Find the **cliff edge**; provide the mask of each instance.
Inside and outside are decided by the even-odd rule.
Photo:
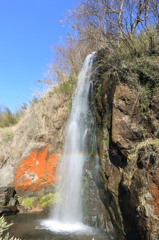
[[[118,79],[104,74],[107,70],[100,66],[94,75],[94,98],[95,116],[97,128],[97,142],[98,152],[100,159],[100,168],[96,183],[99,189],[100,196],[110,217],[114,227],[120,239],[135,240],[157,240],[159,235],[159,180],[159,128],[159,91],[157,87],[152,86],[148,88],[149,79],[141,76],[137,79],[137,84],[133,86],[122,78]],[[98,63],[100,59],[100,55],[97,56]]]

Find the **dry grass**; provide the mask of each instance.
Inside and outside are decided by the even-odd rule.
[[[43,96],[39,102],[32,105],[25,110],[25,114],[15,126],[3,128],[0,128],[0,160],[13,159],[12,161],[18,161],[23,158],[27,156],[31,150],[36,149],[40,149],[44,147],[49,144],[51,152],[61,152],[63,144],[65,126],[68,117],[71,98],[71,94],[63,94],[57,91],[58,86],[52,88]]]

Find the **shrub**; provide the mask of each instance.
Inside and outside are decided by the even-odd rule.
[[[8,228],[13,224],[11,223],[12,224],[7,224],[7,222],[5,220],[3,216],[1,217],[0,218],[0,236],[2,235],[4,231],[8,230]],[[20,240],[20,238],[15,238],[13,237],[9,238],[9,233],[7,233],[4,237],[0,237],[0,239],[1,240]]]
[[[101,68],[103,73],[105,73],[105,77],[110,81],[111,80],[115,85],[121,81],[127,83],[131,87],[138,87],[138,83],[139,83],[147,88],[146,92],[149,93],[149,88],[152,92],[153,89],[159,86],[159,70],[158,72],[159,66],[159,37],[157,28],[152,27],[145,31],[140,32],[137,36],[128,35],[120,41],[118,45],[114,46],[111,50],[111,48],[107,48],[103,50],[104,54],[99,55],[99,60],[100,64],[99,68]]]
[[[59,86],[58,84],[56,88],[55,87],[55,92],[59,94],[67,94],[65,95],[72,93],[74,89],[75,85],[76,82],[70,77],[68,81],[60,83],[59,82]]]
[[[12,125],[14,125],[18,122],[17,121],[16,115],[11,112],[10,109],[5,107],[3,111],[2,107],[1,106],[0,113],[0,126],[1,128],[8,127]]]

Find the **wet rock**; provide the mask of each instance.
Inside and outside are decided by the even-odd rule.
[[[0,177],[1,175],[0,187],[7,186],[14,186],[18,196],[20,196],[28,198],[33,195],[45,195],[53,191],[56,184],[56,165],[61,156],[63,149],[64,131],[68,116],[72,91],[68,94],[62,94],[54,89],[51,89],[45,96],[41,102],[34,104],[13,129],[12,127],[1,129],[0,138]],[[2,196],[2,205],[6,204],[5,196]],[[37,200],[37,205],[40,203]]]
[[[132,116],[135,114],[135,109],[136,105],[138,102],[138,100],[136,92],[132,91],[128,86],[124,85],[118,85],[120,86],[116,86],[116,89],[114,94],[112,110],[112,139],[115,144],[121,149],[126,149],[127,151],[133,147],[134,142],[138,141],[141,139],[142,133],[140,126],[138,125],[136,120],[137,119]]]
[[[4,207],[0,207],[0,216],[5,215],[3,216],[9,215],[13,215],[19,212],[16,206],[2,206]]]
[[[119,239],[130,240],[158,240],[159,218],[159,142],[158,138],[159,134],[159,92],[157,89],[153,94],[149,105],[143,113],[142,102],[138,89],[132,88],[123,83],[115,84],[110,87],[108,79],[102,79],[102,81],[97,77],[94,82],[95,100],[96,111],[93,110],[97,124],[97,146],[100,159],[100,164],[99,173],[96,180],[97,185],[99,189],[100,196],[110,217],[110,219],[117,233]]]
[[[1,187],[0,190],[0,205],[3,206],[7,205],[8,204],[10,200],[13,196],[15,192],[14,188],[12,187]]]
[[[9,206],[15,206],[18,202],[17,197],[11,197],[9,202]]]

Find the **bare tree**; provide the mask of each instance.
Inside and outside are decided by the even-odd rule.
[[[67,18],[71,23],[71,21],[76,24],[82,28],[86,29],[86,25],[88,25],[95,29],[98,34],[98,41],[106,44],[109,40],[113,38],[117,40],[124,38],[129,35],[133,35],[142,29],[155,24],[158,20],[158,11],[159,5],[158,0],[86,0],[84,1],[80,1],[79,5],[72,12],[70,11]],[[97,35],[93,37],[97,38]]]
[[[117,47],[124,44],[133,52],[135,48],[134,43],[137,39],[130,37],[134,36],[143,30],[147,29],[151,26],[157,25],[159,14],[159,0],[79,0],[79,3],[71,12],[70,9],[64,21],[69,22],[74,32],[73,36],[70,34],[59,43],[53,46],[53,59],[50,65],[47,73],[47,77],[43,82],[48,83],[67,82],[70,78],[77,79],[77,75],[85,58],[90,52],[105,48],[109,49],[109,53],[113,54],[117,56],[119,48]],[[153,48],[153,31],[148,31],[149,42],[152,42],[151,49]],[[140,42],[141,37],[138,39]]]
[[[52,76],[52,82],[64,82],[68,81],[70,74],[73,79],[77,79],[78,72],[79,72],[82,66],[84,60],[87,55],[94,50],[93,45],[89,44],[84,40],[85,36],[85,32],[83,31],[80,32],[76,27],[75,32],[75,36],[73,37],[69,34],[65,39],[64,37],[61,43],[53,45],[53,57],[48,70],[47,75]]]

